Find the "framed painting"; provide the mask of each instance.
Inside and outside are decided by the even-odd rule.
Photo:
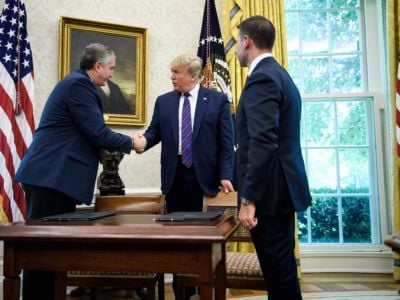
[[[140,126],[146,125],[147,63],[147,28],[134,27],[66,17],[61,17],[60,26],[59,79],[69,74],[71,71],[79,68],[80,59],[84,49],[88,45],[92,43],[101,43],[111,48],[116,54],[117,61],[113,76],[104,87],[98,87],[103,107],[104,117],[106,124]]]

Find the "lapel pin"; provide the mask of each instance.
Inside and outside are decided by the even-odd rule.
[[[207,98],[205,97],[202,99],[205,101],[207,101]]]

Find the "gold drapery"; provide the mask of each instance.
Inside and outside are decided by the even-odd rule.
[[[387,18],[386,28],[387,28],[388,53],[389,75],[389,88],[393,125],[392,129],[393,137],[393,190],[394,228],[396,233],[400,233],[400,180],[399,176],[400,160],[397,154],[396,123],[396,91],[397,71],[400,53],[400,7],[399,9],[400,1],[398,0],[387,0],[386,6]],[[398,280],[400,279],[400,268],[399,266],[400,258],[398,254],[394,254],[394,278]]]
[[[274,25],[276,29],[276,38],[273,53],[275,59],[283,66],[287,69],[287,55],[286,34],[284,12],[284,0],[222,0],[222,16],[221,20],[222,34],[226,50],[226,58],[228,65],[231,78],[233,99],[235,106],[235,111],[247,74],[247,68],[241,68],[238,60],[235,54],[236,45],[235,41],[238,32],[237,25],[245,19],[251,16],[258,15],[266,16]]]
[[[286,69],[288,65],[286,35],[284,7],[284,0],[222,0],[222,12],[221,25],[222,35],[226,50],[226,58],[230,74],[233,100],[235,113],[241,92],[245,82],[248,70],[241,67],[235,53],[236,45],[235,39],[238,33],[237,25],[248,17],[256,15],[261,15],[267,18],[274,24],[276,31],[276,38],[273,53],[274,58]],[[229,244],[231,251],[255,252],[252,244],[245,243]],[[297,234],[297,228],[296,226],[295,245],[295,256],[298,263],[298,275],[301,279],[301,274],[299,248],[299,244]]]

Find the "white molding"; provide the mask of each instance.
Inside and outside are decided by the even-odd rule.
[[[300,261],[302,273],[378,273],[393,273],[393,258],[391,252],[354,252],[350,253],[342,252],[300,252]]]

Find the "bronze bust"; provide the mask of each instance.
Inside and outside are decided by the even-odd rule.
[[[124,154],[121,152],[116,151],[100,150],[100,162],[103,166],[103,170],[100,174],[97,180],[97,187],[100,191],[100,196],[113,195],[125,195],[125,187],[123,182],[118,173],[119,169],[119,165],[122,159]]]

